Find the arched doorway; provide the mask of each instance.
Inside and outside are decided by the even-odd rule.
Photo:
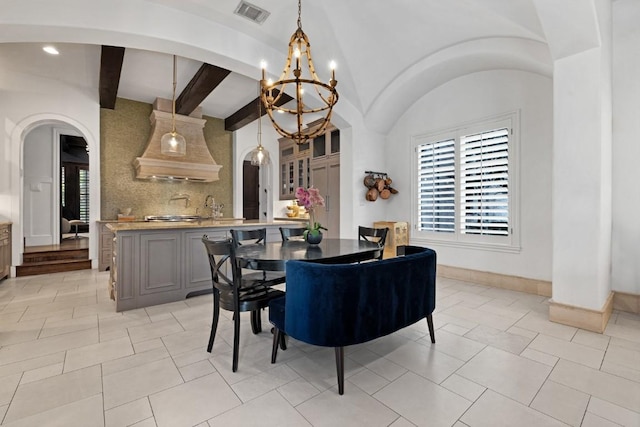
[[[86,126],[69,117],[48,113],[27,116],[10,130],[11,140],[11,198],[14,202],[10,209],[13,226],[12,239],[12,276],[17,276],[17,266],[22,265],[25,248],[26,227],[42,226],[33,216],[27,213],[28,204],[33,200],[26,200],[33,196],[24,191],[27,183],[35,192],[47,192],[45,212],[47,215],[44,228],[48,229],[52,240],[56,234],[60,239],[60,150],[58,142],[61,134],[66,133],[83,138],[90,153],[89,162],[89,216],[86,244],[88,248],[88,266],[97,265],[97,233],[96,222],[100,217],[100,159],[98,142]],[[47,185],[38,184],[38,180],[26,179],[25,168],[29,168],[32,160],[28,156],[30,135],[35,138],[38,133],[48,134],[49,147],[44,147],[52,158],[39,160],[48,164],[49,179],[40,180]],[[47,234],[38,229],[38,234]],[[55,190],[57,194],[48,193]]]
[[[22,217],[22,230],[24,246],[21,264],[16,266],[16,276],[23,276],[91,268],[89,257],[90,178],[89,153],[86,141],[76,129],[63,123],[45,123],[32,127],[24,136],[22,155],[23,175],[22,198],[23,202]]]
[[[271,193],[272,187],[272,163],[259,166],[250,166],[251,152],[255,147],[251,146],[244,149],[238,153],[234,162],[236,166],[234,173],[234,217],[245,217],[244,211],[245,201],[249,200],[254,207],[249,207],[255,211],[255,200],[258,200],[257,206],[258,220],[263,221],[273,221],[273,202]]]

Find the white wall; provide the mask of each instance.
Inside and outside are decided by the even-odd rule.
[[[410,148],[411,137],[446,129],[462,123],[474,121],[516,110],[520,110],[520,149],[519,188],[514,190],[519,194],[520,253],[511,253],[445,246],[430,242],[428,245],[437,251],[439,264],[543,280],[551,280],[551,225],[552,105],[552,79],[541,75],[518,71],[499,70],[476,73],[455,79],[437,88],[423,97],[404,113],[387,137],[386,152],[387,169],[400,193],[387,200],[388,207],[387,216],[389,220],[410,221],[412,154]]]
[[[97,91],[86,90],[45,78],[3,70],[0,76],[0,153],[0,217],[13,221],[12,234],[12,265],[20,265],[22,261],[23,226],[21,216],[23,205],[22,189],[23,185],[23,138],[33,129],[42,125],[55,124],[73,128],[83,136],[87,142],[90,152],[90,220],[90,233],[91,243],[89,255],[97,267],[97,238],[95,221],[99,219],[100,209],[100,195],[99,104]],[[100,64],[97,58],[94,64]],[[95,75],[99,72],[96,68]]]
[[[24,159],[23,216],[24,224],[23,231],[26,246],[49,245],[56,243],[54,236],[56,231],[53,220],[58,217],[52,209],[56,201],[56,181],[54,175],[57,171],[53,169],[54,146],[53,142],[54,134],[53,125],[44,125],[34,129],[25,136],[24,143]]]
[[[640,68],[640,3],[636,0],[616,0],[613,4],[613,176],[612,274],[612,290],[640,294],[640,222],[637,217],[640,210],[640,169],[637,164],[640,157],[640,77],[638,72]]]

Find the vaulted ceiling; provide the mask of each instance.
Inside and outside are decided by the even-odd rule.
[[[177,111],[186,112],[201,104],[204,114],[226,119],[228,128],[234,130],[257,117],[255,99],[257,95],[260,60],[266,60],[270,77],[278,77],[284,64],[289,39],[296,28],[297,4],[296,0],[250,0],[253,4],[271,13],[265,22],[258,24],[233,13],[240,0],[67,0],[54,6],[43,0],[16,0],[4,5],[0,20],[0,72],[5,69],[61,80],[99,97],[103,107],[108,107],[115,96],[151,103],[157,97],[172,98],[172,54],[178,55]],[[326,0],[320,1],[302,0],[302,27],[310,38],[315,65],[321,78],[329,79],[328,62],[335,59],[340,100],[336,114],[359,114],[373,128],[381,132],[387,131],[403,111],[425,93],[464,74],[490,69],[509,68],[550,75],[552,68],[551,56],[537,7],[545,0],[405,0],[390,1]],[[44,43],[55,44],[62,53],[55,57],[45,55],[40,49]]]

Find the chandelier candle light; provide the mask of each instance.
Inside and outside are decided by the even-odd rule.
[[[164,134],[161,139],[161,154],[174,157],[186,155],[186,139],[176,131],[175,113],[176,95],[175,97],[176,88],[177,60],[176,55],[173,55],[173,81],[172,104],[172,131]]]
[[[330,67],[332,71],[329,83],[322,82],[317,76],[311,55],[310,46],[307,35],[303,32],[301,24],[301,0],[298,0],[298,12],[297,29],[291,37],[289,44],[288,55],[284,69],[278,81],[274,83],[270,80],[266,80],[266,64],[262,63],[261,99],[276,131],[281,135],[292,140],[297,144],[301,144],[323,133],[329,125],[333,107],[338,102],[337,82],[335,78],[335,62],[331,61]],[[274,114],[276,111],[282,113],[288,113],[296,117],[296,131],[288,131],[283,124],[279,123]],[[309,107],[303,101],[306,87],[315,91],[320,99],[320,106],[316,108]],[[288,85],[294,85],[295,96],[291,102],[296,103],[290,108],[278,105]],[[319,126],[305,129],[304,115],[308,114],[307,119],[319,113],[324,114]],[[302,63],[306,58],[306,66],[302,68]]]

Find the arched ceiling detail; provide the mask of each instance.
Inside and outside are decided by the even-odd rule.
[[[382,90],[365,115],[365,123],[380,133],[387,133],[400,116],[416,101],[435,88],[449,81],[467,74],[494,69],[511,69],[531,72],[551,77],[553,68],[551,59],[546,44],[531,40],[511,38],[491,38],[464,42],[444,49],[419,61],[394,79],[392,83]]]
[[[445,82],[467,74],[490,69],[516,69],[552,76],[552,59],[599,44],[599,37],[594,0],[548,0],[426,0],[418,2],[364,2],[353,0],[325,0],[318,2],[303,0],[302,25],[312,44],[315,63],[321,78],[329,76],[323,65],[333,58],[338,62],[337,76],[340,99],[335,112],[347,121],[362,120],[378,132],[386,132],[402,113],[418,99]],[[22,0],[6,2],[0,15],[0,43],[25,42],[54,42],[120,46],[178,56],[215,65],[242,75],[249,82],[260,77],[259,60],[267,60],[269,77],[278,77],[285,60],[287,42],[295,28],[297,11],[295,0],[251,0],[253,4],[270,11],[271,15],[261,27],[233,14],[238,0],[100,0],[67,0],[60,2]],[[166,70],[149,66],[149,73],[170,72],[168,65]],[[169,85],[158,88],[158,95],[165,93]],[[147,75],[148,90],[154,90]],[[87,89],[96,81],[86,81]]]

